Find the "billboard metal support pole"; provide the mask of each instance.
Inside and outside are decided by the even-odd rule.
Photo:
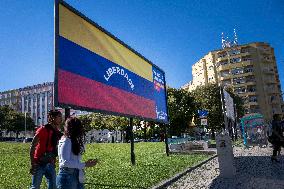
[[[67,120],[70,116],[70,108],[65,108],[65,120]]]
[[[164,130],[165,134],[164,138],[165,140],[166,152],[167,156],[169,156],[169,152],[168,139],[167,125],[168,124],[163,124],[164,126]]]
[[[131,148],[131,161],[132,165],[135,165],[135,160],[134,145],[134,141],[133,126],[133,118],[130,118],[130,134]]]
[[[25,137],[24,142],[26,142],[27,138],[26,132],[27,133],[26,129],[27,131],[26,126],[27,128],[26,120],[27,112],[26,111],[24,112],[25,118],[24,122],[25,130]]]

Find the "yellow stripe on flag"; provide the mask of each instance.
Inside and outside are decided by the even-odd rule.
[[[89,23],[83,19],[79,16],[72,12],[62,5],[60,3],[59,8],[59,35],[87,49],[115,63],[127,69],[148,80],[153,82],[152,65],[141,58],[128,49],[118,42],[103,32],[93,25]]]

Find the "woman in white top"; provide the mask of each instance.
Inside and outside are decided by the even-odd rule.
[[[84,189],[83,185],[84,177],[83,169],[86,167],[92,167],[96,165],[97,161],[95,160],[89,160],[85,162],[81,162],[81,155],[83,154],[84,150],[85,133],[80,120],[74,117],[72,118],[68,118],[65,123],[64,130],[64,134],[60,140],[58,145],[59,167],[59,172],[57,176],[56,183],[58,189]]]

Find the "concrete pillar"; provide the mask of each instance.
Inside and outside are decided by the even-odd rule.
[[[217,134],[216,139],[216,145],[218,158],[220,174],[220,177],[227,178],[234,178],[234,177],[236,174],[236,169],[234,163],[234,158],[232,144],[229,134],[227,132],[223,133]]]

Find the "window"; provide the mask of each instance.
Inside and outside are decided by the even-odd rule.
[[[220,74],[221,77],[224,77],[230,75],[230,74],[229,70],[224,70],[226,71],[221,71]]]
[[[246,82],[244,77],[237,77],[239,78],[234,78],[233,81],[234,84],[242,84]]]
[[[274,91],[275,90],[275,86],[273,85],[267,85],[266,89],[269,91]]]
[[[253,106],[249,109],[252,110],[249,112],[254,113],[261,113],[260,110],[259,106]]]
[[[246,91],[245,87],[237,87],[239,88],[235,88],[234,91],[235,93],[240,94],[247,92]]]
[[[242,48],[241,51],[241,53],[246,53],[250,51],[249,48]]]
[[[248,86],[247,88],[247,92],[256,92],[256,86]]]
[[[225,65],[228,64],[228,61],[226,60],[218,63],[221,65]]]
[[[255,77],[253,76],[250,76],[246,77],[246,82],[255,82]]]
[[[250,96],[249,98],[249,102],[257,102],[257,97],[255,96]]]
[[[263,59],[268,61],[272,59],[268,56],[264,56]]]
[[[253,66],[248,66],[244,68],[244,72],[247,73],[253,72]]]
[[[249,61],[253,59],[250,57],[244,57],[243,56],[242,61]]]
[[[273,94],[270,98],[270,100],[272,103],[275,99],[276,101],[276,98]]]
[[[240,54],[240,50],[230,50],[229,53],[229,55],[235,55]]]
[[[230,85],[231,84],[231,80],[229,79],[227,80],[223,80],[222,83],[224,86]]]
[[[241,62],[241,58],[232,58],[231,60],[230,58],[230,63],[236,63]]]
[[[226,57],[227,53],[225,52],[218,54],[218,58],[221,58]]]
[[[242,68],[234,68],[236,69],[232,69],[231,72],[233,75],[236,75],[244,73],[244,69]]]

